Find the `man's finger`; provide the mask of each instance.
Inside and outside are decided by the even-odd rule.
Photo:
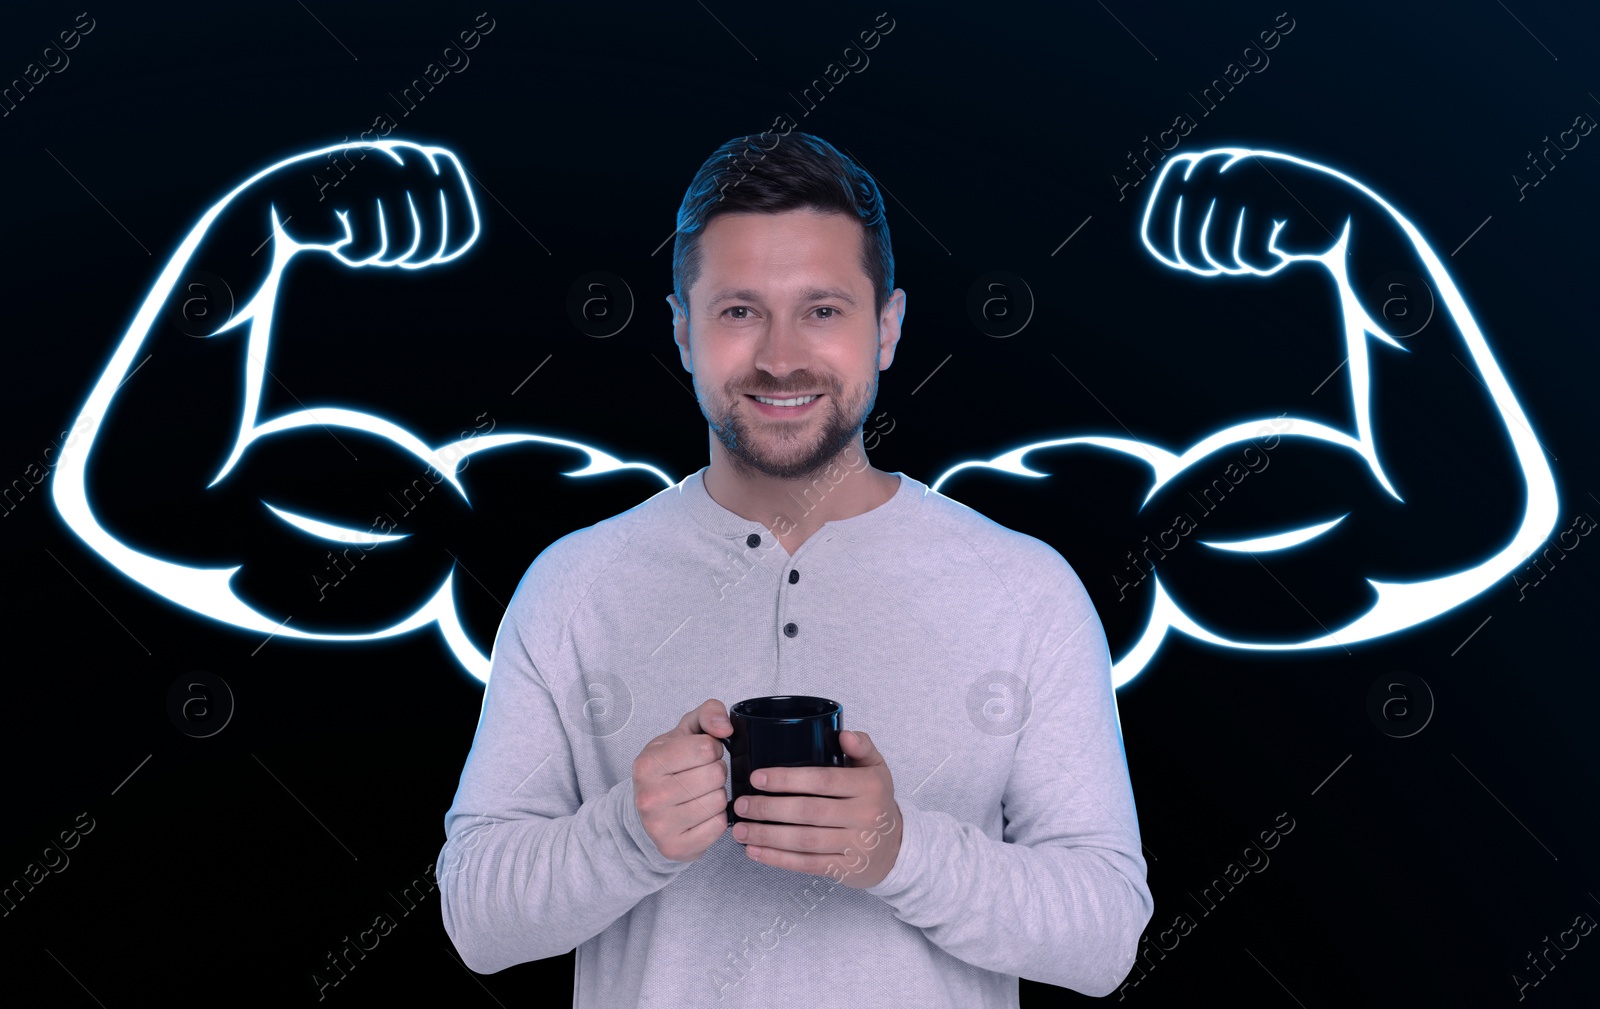
[[[739,815],[750,821],[763,821],[763,823],[752,823],[746,833],[745,842],[797,851],[804,850],[822,850],[793,843],[793,835],[789,835],[787,844],[781,832],[774,831],[769,824],[842,829],[840,845],[854,835],[850,832],[853,825],[849,806],[829,799],[810,796],[771,796],[753,795],[741,799],[747,806]]]
[[[719,760],[723,751],[720,743],[709,737],[694,739],[669,734],[658,738],[646,746],[640,757],[648,759],[647,767],[662,775],[671,775],[714,762]]]
[[[779,767],[763,769],[766,783],[754,786],[764,792],[847,798],[863,794],[863,788],[867,783],[857,772],[860,768],[806,767]]]
[[[724,739],[732,732],[731,724],[728,720],[726,708],[721,701],[713,698],[704,702],[697,708],[685,714],[674,731],[678,734],[683,735],[698,733],[708,733]]]

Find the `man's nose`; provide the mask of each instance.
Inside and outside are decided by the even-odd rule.
[[[807,341],[797,321],[780,316],[772,319],[766,327],[758,345],[755,366],[777,377],[782,377],[792,372],[805,369],[808,363],[809,350]]]

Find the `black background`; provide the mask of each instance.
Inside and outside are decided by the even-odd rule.
[[[363,405],[439,443],[482,423],[582,441],[681,478],[707,462],[706,429],[669,336],[670,236],[685,185],[718,143],[767,128],[781,112],[858,158],[885,189],[907,314],[898,356],[882,377],[874,466],[931,482],[957,463],[1072,434],[1133,435],[1177,450],[1220,425],[1287,411],[1337,422],[1347,372],[1319,386],[1342,356],[1327,279],[1312,272],[1220,285],[1159,268],[1136,243],[1145,186],[1117,195],[1130,150],[1186,112],[1200,123],[1180,150],[1236,145],[1283,151],[1346,171],[1402,209],[1447,263],[1550,458],[1561,498],[1558,528],[1599,509],[1593,384],[1600,136],[1583,140],[1534,188],[1526,154],[1599,107],[1597,12],[1553,3],[1288,7],[1293,29],[1210,116],[1193,99],[1284,10],[1260,5],[921,5],[887,11],[894,28],[809,116],[795,99],[883,8],[815,3],[758,13],[719,3],[488,9],[494,28],[409,116],[393,97],[479,17],[475,6],[288,3],[237,8],[173,3],[141,11],[90,9],[95,28],[0,124],[6,271],[0,479],[21,478],[71,423],[146,291],[200,213],[257,169],[395,118],[394,138],[450,147],[477,178],[485,232],[459,263],[413,275],[307,267],[285,289],[265,418],[301,402]],[[7,575],[5,809],[0,878],[11,881],[84,811],[95,828],[1,923],[8,986],[27,1003],[123,1005],[147,991],[169,1004],[316,1002],[326,954],[385,912],[399,924],[325,999],[373,1006],[427,991],[473,1006],[570,991],[571,956],[477,977],[464,969],[443,932],[435,893],[407,915],[394,898],[435,860],[483,694],[432,629],[372,644],[328,645],[242,632],[180,610],[111,569],[64,526],[44,484],[7,503],[0,539]],[[1187,913],[1196,927],[1168,952],[1149,944],[1122,997],[1154,1007],[1206,996],[1241,1006],[1508,1004],[1539,974],[1525,956],[1600,907],[1596,853],[1593,635],[1600,549],[1583,540],[1526,591],[1510,578],[1429,624],[1385,639],[1306,653],[1247,653],[1173,639],[1117,698],[1156,908],[1150,939]],[[437,583],[453,552],[474,576],[456,598],[483,651],[519,575],[552,539],[632,506],[662,484],[635,475],[568,481],[581,454],[544,450],[474,460],[474,511],[451,502],[418,519],[420,553],[398,570],[353,573],[321,609],[305,590],[320,555],[290,556],[256,584],[281,614],[356,626]],[[199,559],[227,553],[231,511],[199,515],[185,451],[214,471],[229,432],[206,407],[234,401],[238,373],[157,351],[130,381],[118,456],[90,485],[150,549]],[[1126,516],[1132,470],[1040,455],[1061,478],[952,481],[947,493],[1060,549],[1092,591],[1118,655],[1143,616],[1119,607],[1111,575],[1140,534]],[[1431,426],[1378,434],[1427,440],[1436,515],[1405,537],[1463,561],[1488,556],[1521,503],[1502,432],[1450,416],[1443,400]],[[297,500],[337,506],[396,483],[309,436],[277,461]],[[573,283],[595,269],[621,277],[638,303],[628,326],[603,340],[583,334],[566,315]],[[993,269],[1024,278],[1037,304],[1025,330],[997,340],[968,319],[968,290]],[[228,682],[234,709],[220,733],[191,739],[167,716],[168,689],[200,670]],[[6,14],[0,78],[20,77],[78,12],[39,4]],[[1528,1004],[1593,1005],[1600,982],[1600,936],[1548,962]],[[1294,823],[1263,867],[1206,914],[1194,897],[1284,812]],[[1420,676],[1431,694],[1400,728],[1368,713],[1369,688]],[[1257,587],[1264,623],[1300,619],[1282,593]],[[1023,981],[1024,1005],[1081,996]],[[1317,578],[1302,570],[1293,586],[1316,612]]]

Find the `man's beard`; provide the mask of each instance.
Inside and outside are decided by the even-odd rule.
[[[774,434],[787,422],[757,418],[763,425],[759,440],[753,440],[747,419],[738,415],[735,408],[744,395],[739,393],[725,400],[729,408],[719,417],[713,417],[702,404],[702,410],[713,432],[723,445],[734,468],[744,477],[762,475],[777,479],[798,481],[811,479],[823,473],[843,452],[862,429],[875,404],[879,384],[875,374],[873,380],[855,401],[840,401],[841,387],[836,383],[824,397],[820,407],[826,413],[820,428],[815,434],[789,437]],[[766,452],[767,445],[803,446],[805,437],[814,439],[809,449],[802,448],[796,453],[775,457]],[[805,421],[787,423],[794,426],[816,423],[808,417]],[[784,398],[780,393],[771,398]]]

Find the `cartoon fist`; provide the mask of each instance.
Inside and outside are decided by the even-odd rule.
[[[466,171],[455,154],[447,149],[389,140],[337,145],[276,166],[279,173],[309,169],[307,162],[340,159],[349,170],[337,190],[291,208],[273,200],[271,211],[274,231],[290,255],[305,248],[326,251],[347,265],[418,268],[454,259],[472,245],[479,233],[478,214]]]
[[[1344,242],[1351,215],[1372,205],[1370,191],[1340,174],[1296,158],[1264,151],[1229,148],[1171,157],[1158,175],[1147,203],[1141,229],[1143,244],[1165,265],[1207,277],[1221,274],[1269,276],[1292,262],[1302,260],[1324,261]]]

